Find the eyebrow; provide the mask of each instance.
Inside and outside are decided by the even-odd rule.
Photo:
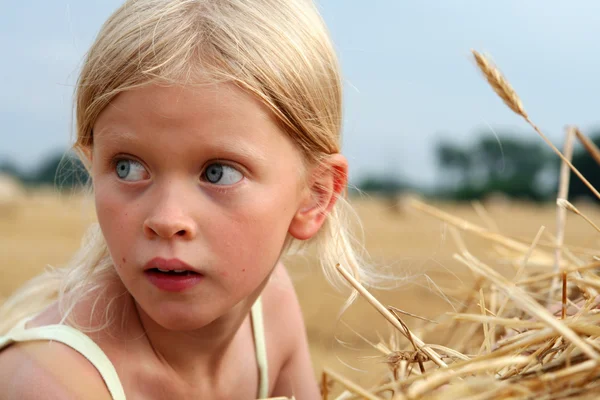
[[[225,153],[229,153],[233,155],[241,156],[247,158],[257,160],[261,162],[265,162],[268,160],[260,149],[254,146],[246,144],[247,142],[236,140],[234,141],[230,139],[221,139],[214,142],[210,147],[212,149],[222,151]]]
[[[136,139],[134,134],[132,132],[128,131],[118,130],[111,128],[105,128],[98,131],[96,131],[92,130],[92,137],[96,138],[96,135],[100,134],[105,135],[112,136],[115,138],[124,139],[129,141],[133,141]]]
[[[235,140],[219,138],[210,145],[205,147],[214,151],[217,150],[231,156],[240,156],[246,158],[257,160],[261,162],[266,162],[267,160],[266,156],[255,147],[247,145],[240,146],[240,140]],[[110,138],[126,141],[124,142],[135,142],[139,140],[134,133],[128,130],[120,130],[112,128],[105,128],[97,132]]]

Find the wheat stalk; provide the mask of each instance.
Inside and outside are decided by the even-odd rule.
[[[340,374],[328,368],[324,368],[324,372],[326,373],[329,378],[343,385],[344,387],[352,392],[362,396],[362,398],[370,400],[381,400],[381,398],[369,392],[357,384],[346,378]]]
[[[575,134],[584,147],[596,162],[600,165],[600,151],[593,141],[588,138],[575,126]]]
[[[482,72],[490,85],[507,106],[517,114],[523,117],[528,123],[540,136],[547,144],[570,168],[595,195],[600,200],[600,194],[568,159],[564,156],[530,119],[524,109],[521,101],[516,92],[501,73],[497,67],[484,56],[475,50],[471,51],[479,68]]]
[[[447,367],[447,365],[435,351],[428,347],[426,345],[421,339],[417,337],[402,323],[398,316],[393,314],[385,307],[359,282],[343,267],[339,264],[337,264],[336,269],[363,297],[366,300],[401,333],[419,349],[429,357],[436,364],[441,367]]]
[[[562,208],[569,211],[573,212],[575,214],[580,216],[587,222],[595,229],[599,232],[600,232],[600,227],[599,227],[590,219],[584,214],[579,211],[574,205],[567,200],[565,199],[557,199],[557,205]]]
[[[564,243],[564,237],[566,221],[566,210],[557,204],[557,218],[556,222],[557,226],[556,242],[557,246],[554,252],[555,260],[554,267],[554,271],[558,273],[562,257],[562,246]],[[570,179],[569,168],[567,164],[563,162],[560,168],[559,190],[558,192],[557,201],[566,200],[568,196],[568,192]],[[573,144],[575,136],[575,128],[568,126],[565,138],[565,142],[563,146],[563,152],[566,158],[571,162],[573,154]],[[562,284],[563,288],[562,297],[562,317],[564,320],[566,313],[566,303],[567,273],[562,273]],[[549,293],[548,304],[550,304],[554,296],[558,286],[558,276],[553,281]]]

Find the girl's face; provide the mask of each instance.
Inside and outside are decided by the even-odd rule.
[[[292,220],[307,198],[307,190],[304,184],[302,156],[288,137],[284,134],[271,114],[258,100],[233,85],[215,84],[193,87],[169,87],[154,85],[121,93],[103,110],[94,126],[94,143],[92,153],[92,172],[98,220],[119,276],[127,289],[144,312],[160,325],[169,329],[195,329],[210,323],[238,304],[255,298],[278,260]],[[183,273],[161,273],[157,268],[194,271]]]

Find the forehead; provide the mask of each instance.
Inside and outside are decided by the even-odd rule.
[[[167,86],[154,84],[126,91],[118,95],[100,114],[94,126],[94,131],[112,124],[118,124],[128,119],[144,119],[158,126],[167,125],[173,126],[188,123],[220,123],[225,124],[233,122],[237,125],[244,124],[250,125],[259,123],[263,126],[278,130],[278,125],[273,114],[256,98],[232,84],[218,83],[189,86]]]
[[[160,146],[166,151],[174,146],[181,148],[198,148],[198,145],[235,148],[254,153],[257,157],[271,150],[298,153],[289,136],[284,132],[273,113],[256,97],[232,84],[226,83],[214,83],[190,86],[167,86],[154,84],[121,93],[102,111],[94,125],[94,147],[116,142],[143,142],[147,145]]]

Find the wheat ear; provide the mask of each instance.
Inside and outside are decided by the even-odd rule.
[[[528,116],[524,109],[522,102],[515,91],[496,66],[480,53],[472,49],[472,53],[479,68],[482,72],[493,89],[509,108],[519,115],[527,119]]]
[[[484,56],[475,50],[471,51],[479,68],[482,72],[493,89],[510,109],[525,119],[546,143],[570,168],[595,195],[600,200],[600,194],[579,171],[554,145],[530,119],[524,109],[521,101],[515,91],[508,82],[495,65]]]

